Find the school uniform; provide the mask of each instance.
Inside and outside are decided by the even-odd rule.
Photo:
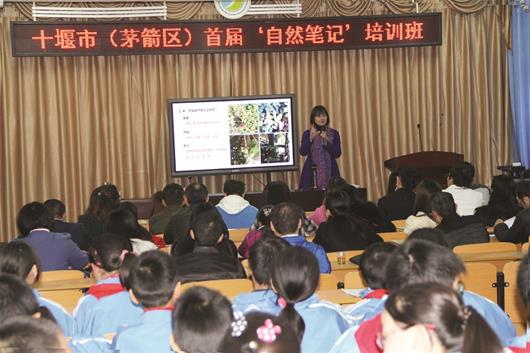
[[[102,336],[109,333],[115,333],[120,326],[138,323],[143,313],[143,311],[141,307],[132,303],[128,292],[120,283],[118,276],[114,276],[100,281],[94,286],[90,287],[86,296],[80,299],[74,313],[74,336],[79,337],[89,337]]]
[[[119,329],[113,341],[112,346],[113,351],[117,353],[173,353],[169,343],[170,336],[172,335],[171,316],[171,307],[165,308],[153,308],[145,309],[141,319],[139,323],[127,327],[123,327]]]
[[[59,304],[53,301],[43,298],[35,288],[33,291],[39,305],[48,309],[51,313],[55,319],[59,327],[62,329],[64,336],[72,336],[73,332],[73,319],[69,312],[63,307]]]
[[[511,352],[516,353],[526,353],[530,352],[530,328],[528,328],[526,334],[521,336],[515,337],[514,339],[510,340],[508,344],[508,348]]]
[[[347,306],[343,310],[353,321],[353,325],[358,325],[367,320],[371,319],[379,313],[383,311],[385,302],[388,296],[388,291],[383,289],[378,289],[374,290],[369,288],[365,288],[359,292],[359,297],[363,299],[355,304]]]
[[[244,314],[255,311],[268,313],[274,315],[278,315],[281,310],[277,303],[277,294],[273,291],[269,289],[263,290],[256,290],[249,293],[242,293],[237,296],[233,301],[233,310],[238,311]]]
[[[320,300],[316,294],[314,294],[305,300],[295,304],[295,309],[303,319],[305,324],[305,330],[301,344],[301,353],[319,353],[328,352],[329,350],[341,336],[352,324],[348,317],[341,311],[340,306]]]
[[[311,252],[315,255],[318,261],[319,265],[320,273],[331,273],[331,265],[324,249],[320,245],[309,242],[303,236],[296,234],[292,234],[290,235],[283,235],[282,238],[287,241],[290,245],[295,246],[299,246],[305,248]]]
[[[113,353],[111,346],[111,340],[101,337],[94,337],[92,338],[75,338],[69,341],[68,344],[73,353]]]

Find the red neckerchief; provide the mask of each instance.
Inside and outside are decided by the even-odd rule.
[[[508,347],[508,349],[512,351],[514,353],[528,353],[527,347],[522,347],[524,348],[518,347]]]
[[[172,311],[174,308],[173,304],[168,306],[161,306],[148,308],[144,308],[144,312],[155,311],[163,310]]]
[[[355,333],[355,338],[358,346],[361,353],[383,353],[377,346],[376,341],[377,335],[382,332],[381,313],[373,318],[361,324]]]
[[[384,289],[375,289],[363,297],[363,299],[381,299],[385,296],[388,295],[388,290]]]
[[[100,299],[108,296],[113,295],[126,290],[121,284],[122,283],[102,283],[104,284],[99,284],[92,286],[88,289],[88,294],[94,296],[98,299]]]

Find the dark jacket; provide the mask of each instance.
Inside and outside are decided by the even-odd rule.
[[[396,229],[393,223],[384,216],[374,203],[370,202],[361,203],[354,204],[352,209],[353,213],[356,217],[360,218],[368,222],[374,229],[377,233],[384,232],[395,232]]]
[[[189,238],[190,222],[192,213],[191,207],[184,207],[181,211],[175,214],[170,218],[166,228],[164,232],[164,239],[167,244],[173,244],[174,242],[178,242],[187,241],[187,238]]]
[[[67,233],[71,235],[71,238],[78,247],[82,250],[88,251],[89,245],[88,233],[84,225],[80,223],[73,223],[62,221],[64,220],[55,219],[52,227],[52,231],[56,233]]]
[[[414,203],[415,199],[415,194],[412,190],[400,188],[392,193],[381,198],[378,203],[378,207],[381,212],[387,219],[392,220],[401,220],[406,218],[413,214]]]
[[[100,235],[106,232],[107,226],[106,221],[101,219],[97,217],[92,214],[88,214],[79,215],[78,222],[84,225],[85,229],[87,230],[88,236],[88,246],[90,247]]]
[[[178,278],[182,283],[200,281],[226,279],[246,278],[245,272],[239,261],[235,258],[223,254],[214,247],[209,247],[197,246],[193,252],[176,258]]]
[[[181,205],[175,205],[170,205],[166,207],[157,213],[152,216],[149,220],[149,229],[150,233],[154,235],[156,234],[160,234],[164,233],[168,225],[170,220],[174,215],[182,212],[185,208]]]
[[[332,252],[352,250],[361,250],[366,249],[371,243],[383,242],[383,240],[374,230],[369,224],[362,220],[353,218],[355,217],[339,215],[331,218],[326,222],[322,223],[318,228],[317,233],[313,242],[322,246],[326,252]]]
[[[459,216],[455,214],[455,215],[444,218],[440,224],[435,228],[443,232],[443,236],[450,248],[454,248],[455,246],[468,244],[489,242],[490,238],[485,226],[476,216]]]
[[[502,223],[497,225],[494,230],[495,236],[499,241],[516,243],[522,243],[527,242],[530,235],[530,207],[518,213],[511,228],[508,228],[506,224]]]

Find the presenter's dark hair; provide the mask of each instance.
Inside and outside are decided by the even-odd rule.
[[[434,194],[430,204],[431,208],[431,212],[435,211],[443,218],[445,218],[456,214],[456,205],[453,197],[450,193],[446,192],[438,192]]]
[[[192,205],[203,202],[207,202],[206,201],[208,197],[208,190],[204,184],[196,182],[195,182],[188,185],[185,190],[185,195],[187,200],[190,205]]]
[[[164,202],[168,205],[174,205],[174,204],[178,205],[182,204],[184,195],[184,191],[183,187],[179,184],[175,183],[168,183],[164,188],[162,192]]]
[[[271,222],[277,232],[281,235],[293,234],[297,232],[300,222],[304,216],[303,210],[297,205],[293,203],[289,202],[285,202],[279,204],[274,207],[271,216]]]
[[[250,248],[249,255],[249,266],[252,272],[253,279],[259,284],[270,286],[275,260],[280,252],[290,246],[288,242],[278,237],[272,237],[262,237]]]
[[[0,353],[67,353],[66,349],[61,346],[65,343],[61,343],[60,338],[62,334],[59,327],[50,320],[42,319],[37,319],[30,316],[16,316],[11,317],[0,323]]]
[[[48,210],[52,216],[53,217],[63,217],[66,211],[66,209],[65,204],[61,201],[57,199],[49,199],[44,202],[44,205]]]
[[[279,317],[286,322],[291,323],[301,342],[305,328],[305,324],[302,318],[297,312],[294,307],[295,304],[308,298],[313,295],[317,288],[319,283],[320,275],[318,262],[314,254],[302,247],[294,246],[287,248],[280,253],[276,259],[272,277],[272,283],[279,296],[285,300],[287,304],[280,313]]]
[[[225,224],[215,206],[205,203],[201,204],[198,204],[193,207],[190,223],[191,230],[193,230],[196,244],[200,246],[215,246],[217,243],[221,235],[224,234]]]
[[[103,220],[105,220],[111,212],[119,207],[120,203],[120,195],[118,190],[116,186],[112,184],[105,184],[98,187],[93,190],[90,197],[89,204],[85,212],[87,214],[91,214]]]
[[[169,302],[174,293],[175,287],[178,281],[175,261],[170,255],[161,251],[153,250],[142,253],[131,262],[130,271],[128,278],[128,284],[138,300],[143,307],[148,308],[156,307],[164,305]]]
[[[425,240],[415,239],[407,241],[397,249],[394,252],[388,264],[385,279],[385,284],[390,292],[396,291],[408,284],[427,282],[435,282],[450,287],[452,286],[455,279],[461,274],[465,272],[465,267],[462,261],[449,249]]]
[[[283,181],[274,181],[267,184],[264,189],[262,193],[262,198],[265,204],[272,205],[276,205],[283,202],[290,202],[291,198],[289,186]]]
[[[20,241],[13,241],[0,247],[0,273],[13,275],[25,281],[34,265],[37,269],[36,281],[38,281],[40,274],[40,261],[34,250],[27,243]]]
[[[42,203],[38,202],[33,202],[25,205],[21,208],[17,216],[17,227],[22,236],[26,236],[33,230],[39,228],[44,228],[50,230],[52,229],[53,222],[53,218],[49,211]]]
[[[315,120],[317,116],[319,116],[323,115],[327,117],[327,120],[325,126],[329,126],[330,120],[330,118],[327,110],[324,106],[320,105],[318,105],[314,107],[313,108],[310,115],[310,124],[312,125],[316,125]]]
[[[368,246],[361,256],[360,261],[360,271],[368,287],[372,289],[386,289],[385,278],[388,264],[394,251],[397,247],[397,245],[389,242],[383,243],[375,243]]]
[[[413,210],[415,216],[419,212],[423,212],[426,214],[430,214],[431,210],[431,202],[433,197],[435,193],[442,191],[439,185],[435,180],[425,179],[416,186],[415,191],[414,212]]]
[[[530,274],[529,253],[527,253],[520,263],[517,274],[517,286],[522,300],[524,304],[528,305],[529,301],[530,293]],[[530,315],[530,313],[526,314]]]
[[[200,286],[196,286],[188,289],[176,300],[174,309],[172,313],[172,332],[174,340],[182,351],[187,352],[202,353],[219,352],[220,347],[233,319],[233,315],[232,306],[229,300],[217,291]]]
[[[385,304],[385,309],[393,319],[407,327],[418,325],[428,325],[434,327],[433,333],[438,339],[447,352],[474,353],[478,352],[485,353],[500,353],[504,350],[495,333],[478,312],[472,306],[465,306],[460,295],[449,287],[434,282],[426,282],[406,286],[397,292],[391,294]]]
[[[225,180],[223,188],[223,192],[227,195],[237,195],[242,196],[245,192],[245,183],[241,181],[237,180]]]

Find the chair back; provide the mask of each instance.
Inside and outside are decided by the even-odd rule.
[[[85,277],[83,272],[76,270],[58,270],[54,271],[47,271],[41,272],[39,281],[42,283],[44,282],[64,280],[77,279],[81,279]]]
[[[336,290],[337,288],[338,280],[336,276],[334,274],[330,273],[331,274],[320,274],[320,280],[318,290]]]
[[[68,311],[71,313],[76,308],[78,302],[84,295],[80,287],[79,289],[51,290],[40,290],[39,292],[44,298],[55,302],[63,306]],[[56,271],[46,271],[42,272],[38,283],[57,282],[82,279],[84,278],[84,273],[77,270],[58,270]]]
[[[527,241],[526,243],[522,244],[522,251],[523,253],[527,253],[528,252],[529,244]]]
[[[474,254],[485,253],[516,252],[517,250],[517,245],[512,243],[504,242],[495,242],[493,243],[486,243],[468,244],[456,246],[453,250],[455,254]]]
[[[476,293],[491,300],[495,303],[497,303],[497,291],[494,286],[497,280],[497,267],[491,263],[481,262],[471,262],[469,263],[465,263],[466,269],[466,274],[461,278],[465,289]]]
[[[346,274],[344,280],[344,287],[347,289],[357,289],[366,288],[367,286],[364,282],[360,271],[351,271]]]

